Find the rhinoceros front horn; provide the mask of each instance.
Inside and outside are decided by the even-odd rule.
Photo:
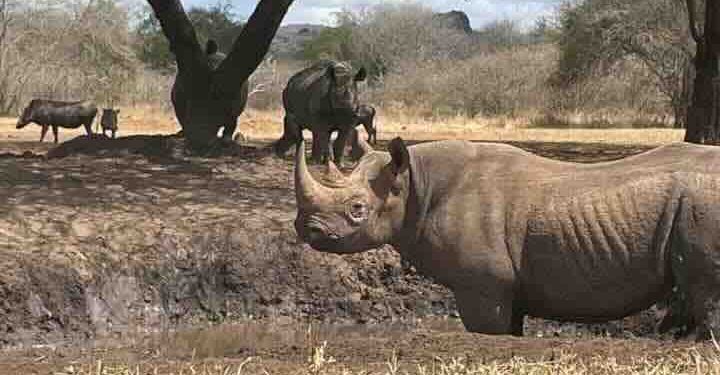
[[[306,162],[305,151],[305,144],[302,138],[298,143],[296,151],[295,176],[295,183],[296,197],[298,205],[306,205],[318,202],[321,198],[330,196],[331,190],[314,179],[309,170]]]

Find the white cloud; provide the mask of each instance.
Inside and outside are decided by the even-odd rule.
[[[471,20],[473,28],[479,28],[491,21],[503,19],[515,20],[526,26],[530,26],[538,17],[550,15],[561,0],[427,0],[422,2],[437,11],[461,10],[467,13]],[[295,0],[283,23],[315,23],[328,24],[332,22],[332,14],[345,8],[362,7],[391,2],[400,3],[407,0]],[[239,15],[249,16],[257,3],[253,0],[235,0],[231,2]],[[182,0],[186,6],[218,3],[217,0]]]

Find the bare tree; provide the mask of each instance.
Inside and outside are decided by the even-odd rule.
[[[695,0],[687,0],[689,28],[692,38],[696,44],[696,54],[693,61],[696,73],[693,87],[692,102],[688,110],[688,122],[685,140],[689,142],[698,143],[716,144],[720,143],[720,117],[718,112],[720,108],[720,81],[718,64],[720,60],[720,2],[706,0],[704,12],[705,18],[703,23],[698,22],[698,6]]]
[[[243,85],[262,61],[282,20],[293,0],[261,0],[257,7],[233,45],[232,49],[221,65],[215,71],[211,69],[198,41],[195,31],[179,0],[148,0],[168,40],[177,62],[178,70],[173,90],[173,103],[176,115],[191,149],[198,151],[206,149],[217,142],[217,133],[220,127],[236,124],[239,113],[235,109]]]
[[[655,80],[657,89],[665,98],[666,102],[673,111],[676,127],[684,127],[689,99],[687,78],[691,71],[691,59],[695,49],[688,43],[689,37],[685,23],[677,17],[684,12],[684,5],[675,0],[586,0],[576,5],[567,5],[560,9],[561,31],[560,46],[561,56],[556,80],[564,90],[573,84],[582,83],[596,73],[603,75],[631,59],[639,61]]]
[[[610,26],[605,31],[605,37],[621,48],[623,52],[640,60],[656,80],[658,89],[667,99],[673,111],[676,127],[680,128],[686,126],[686,113],[690,98],[689,88],[691,83],[688,77],[692,75],[691,61],[694,48],[688,45],[689,36],[682,22],[677,20],[677,14],[681,14],[683,10],[682,5],[673,0],[643,0],[639,1],[620,1],[614,4],[615,9],[608,18],[624,17],[622,21],[609,22]]]

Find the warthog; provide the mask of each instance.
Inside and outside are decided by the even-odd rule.
[[[669,145],[618,161],[587,164],[563,162],[544,158],[508,145],[444,141],[406,147],[403,141],[397,138],[390,143],[388,153],[369,149],[349,176],[343,175],[329,162],[327,182],[317,181],[309,172],[303,152],[297,152],[295,174],[297,208],[296,231],[313,249],[336,253],[354,253],[390,244],[418,269],[454,291],[462,321],[468,330],[481,333],[522,335],[524,315],[575,322],[602,322],[622,318],[669,298],[675,287],[682,311],[673,310],[677,317],[683,314],[696,337],[707,337],[711,310],[720,294],[720,148],[682,143]]]
[[[350,130],[358,125],[357,113],[359,104],[357,83],[366,80],[366,71],[362,67],[354,76],[349,65],[340,62],[323,60],[299,72],[292,76],[283,92],[283,102],[286,113],[284,119],[284,133],[281,139],[274,145],[276,152],[280,155],[285,154],[293,144],[297,143],[302,136],[302,129],[308,129],[313,133],[312,154],[313,160],[318,162],[329,157],[330,153],[330,140],[332,132],[338,131],[338,136],[334,145],[334,155],[337,162],[341,161],[344,147],[347,141]]]
[[[237,119],[244,110],[246,106],[249,92],[248,82],[246,80],[242,85],[241,89],[233,100],[228,102],[227,108],[222,111],[223,115],[219,125],[215,131],[216,134],[223,127],[222,137],[226,140],[230,141],[237,128]],[[182,80],[176,80],[171,91],[171,100],[176,110],[176,114],[180,123],[190,123],[184,117],[189,104],[187,98],[186,90],[193,88],[186,88]],[[206,42],[206,55],[210,69],[214,71],[219,67],[227,56],[221,52],[219,52],[217,42],[211,39]],[[179,135],[185,134],[181,131]]]
[[[68,128],[72,129],[84,126],[88,135],[92,135],[92,124],[97,113],[97,107],[90,101],[67,102],[37,99],[33,99],[24,110],[17,123],[16,128],[20,129],[31,123],[35,123],[42,126],[40,141],[42,143],[49,127],[52,127],[54,138],[54,143],[58,143],[58,127]]]
[[[106,135],[106,131],[111,131],[111,136],[113,139],[116,137],[116,133],[118,129],[118,116],[117,116],[120,111],[119,109],[105,108],[102,113],[100,123],[102,130],[103,135]]]

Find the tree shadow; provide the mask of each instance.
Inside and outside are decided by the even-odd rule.
[[[213,158],[226,157],[239,157],[251,159],[271,155],[271,149],[267,147],[259,147],[243,145],[233,142],[219,139],[207,148],[201,151],[191,150],[183,137],[176,134],[170,135],[135,135],[117,138],[113,139],[101,134],[79,136],[65,142],[48,151],[47,159],[55,159],[78,155],[92,155],[105,157],[122,156],[131,154],[144,156],[154,160],[184,160],[190,157],[209,157]]]

